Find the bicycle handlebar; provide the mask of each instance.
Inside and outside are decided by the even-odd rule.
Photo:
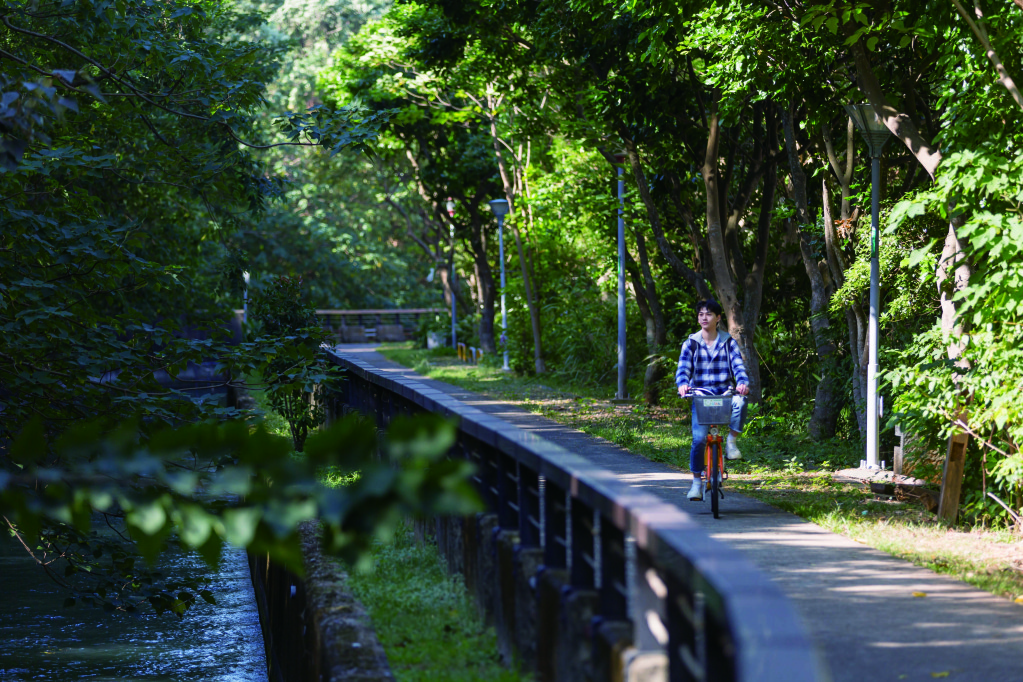
[[[722,394],[713,393],[708,389],[697,387],[690,387],[686,395],[680,397],[689,398],[696,396],[722,396],[729,397],[736,394],[734,388],[730,387]]]

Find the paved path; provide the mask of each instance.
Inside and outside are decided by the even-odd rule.
[[[758,501],[727,491],[720,520],[713,520],[708,503],[690,503],[684,498],[690,484],[690,475],[625,451],[613,444],[520,409],[438,381],[419,378],[424,383],[481,410],[538,435],[596,463],[691,514],[714,537],[738,549],[777,582],[801,614],[816,645],[821,649],[835,682],[941,679],[984,682],[1023,682],[1023,607],[855,542]],[[414,372],[386,360],[369,345],[342,345],[337,349],[389,372],[410,375]],[[925,592],[925,598],[912,597],[912,592]]]

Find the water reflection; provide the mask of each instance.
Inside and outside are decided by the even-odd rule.
[[[61,607],[65,594],[34,566],[31,558],[4,537],[0,545],[0,680],[62,679],[176,681],[266,682],[264,651],[254,596],[244,552],[227,547],[219,571],[213,575],[210,587],[219,602],[214,606],[198,600],[182,621],[167,613],[109,614],[90,606]],[[161,567],[169,575],[209,571],[196,555],[175,555],[162,560]]]

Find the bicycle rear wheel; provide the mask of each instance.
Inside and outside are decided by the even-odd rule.
[[[715,519],[719,519],[719,505],[721,478],[721,473],[719,464],[720,460],[720,444],[716,443],[712,446],[711,457],[711,464],[710,489],[712,513]]]

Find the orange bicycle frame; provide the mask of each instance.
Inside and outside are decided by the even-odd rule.
[[[703,475],[704,479],[709,482],[712,469],[712,459],[715,448],[712,446],[716,445],[718,471],[723,477],[724,473],[723,446],[723,437],[719,434],[716,435],[708,433],[705,449],[705,465]]]

